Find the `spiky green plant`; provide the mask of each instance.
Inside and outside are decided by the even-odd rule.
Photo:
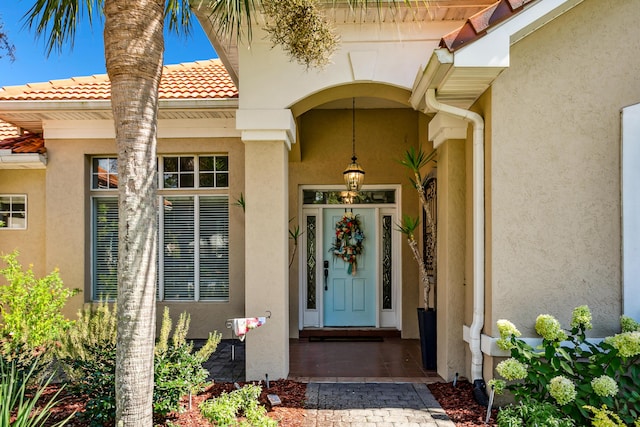
[[[412,185],[417,191],[419,200],[426,219],[426,225],[432,237],[429,249],[432,253],[436,249],[437,239],[435,221],[428,206],[424,190],[423,183],[422,170],[430,163],[435,162],[436,150],[426,153],[421,146],[416,150],[414,146],[405,151],[404,156],[399,162],[404,166],[409,169],[412,175],[410,178]],[[396,228],[405,235],[419,268],[419,274],[424,293],[424,308],[428,309],[430,304],[429,301],[431,286],[423,256],[421,254],[413,232],[418,228],[419,218],[404,215],[402,221]],[[436,267],[434,258],[434,268]]]
[[[303,232],[300,228],[299,224],[294,227],[289,229],[289,239],[293,241],[293,245],[294,245],[292,253],[290,258],[289,265],[289,269],[293,263],[295,256],[298,247],[299,239]],[[288,221],[291,223],[294,219],[295,218],[292,218]]]
[[[0,427],[39,427],[44,425],[50,417],[52,410],[60,401],[58,397],[62,389],[58,390],[38,411],[35,406],[41,399],[46,388],[51,382],[53,376],[49,376],[44,382],[31,391],[28,386],[34,379],[38,370],[38,361],[35,361],[27,371],[20,371],[15,363],[7,363],[0,357]],[[67,418],[54,424],[49,424],[53,427],[60,427],[65,425],[74,414],[70,414]]]
[[[246,205],[244,197],[242,191],[239,196],[235,201],[233,204],[238,207],[240,207],[244,213],[246,209]]]

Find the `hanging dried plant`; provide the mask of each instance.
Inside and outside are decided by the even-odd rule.
[[[273,45],[279,44],[294,60],[308,68],[313,67],[324,68],[330,61],[331,57],[337,46],[339,39],[331,25],[319,9],[317,0],[263,0],[262,5],[267,21],[265,28]]]

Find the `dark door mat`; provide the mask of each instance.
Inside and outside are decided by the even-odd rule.
[[[308,338],[309,342],[383,342],[384,338],[380,336],[312,336]]]

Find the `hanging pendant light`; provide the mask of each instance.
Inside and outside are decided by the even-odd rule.
[[[355,97],[352,100],[352,155],[351,162],[343,172],[344,180],[346,187],[349,192],[358,192],[363,185],[365,172],[357,162],[355,147]]]

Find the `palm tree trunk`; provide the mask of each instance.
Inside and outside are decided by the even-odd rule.
[[[163,38],[164,0],[106,0],[104,33],[106,66],[111,83],[111,97],[118,155],[119,193],[119,253],[117,310],[116,401],[116,426],[152,426],[153,382],[153,351],[155,332],[155,289],[156,283],[157,207],[156,140],[157,127],[158,89],[162,71],[164,42]]]

